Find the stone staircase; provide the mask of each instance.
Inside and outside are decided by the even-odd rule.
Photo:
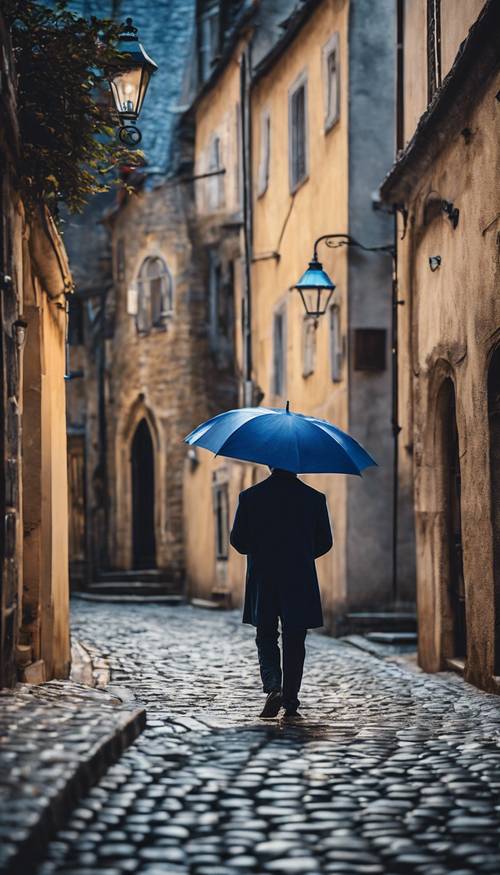
[[[178,603],[184,600],[182,586],[168,578],[164,571],[156,569],[102,571],[97,574],[95,579],[85,591],[78,593],[78,597],[94,601],[147,602]]]

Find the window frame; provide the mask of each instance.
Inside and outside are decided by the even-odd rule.
[[[340,118],[341,83],[340,58],[340,39],[339,32],[336,30],[325,44],[322,49],[323,85],[324,101],[324,132],[327,133],[337,124]],[[329,59],[333,53],[336,59],[336,80],[335,109],[333,113],[330,106],[330,85],[331,81],[329,71]]]
[[[137,272],[135,285],[137,290],[135,319],[137,332],[142,335],[148,334],[154,329],[164,329],[169,318],[173,317],[174,307],[174,287],[172,274],[164,257],[158,253],[152,253],[145,256],[141,261],[140,266]],[[160,281],[160,310],[155,319],[153,311],[152,282]],[[163,270],[156,276],[148,274],[148,265],[158,261],[162,266]],[[147,319],[143,318],[146,313]]]
[[[289,176],[289,188],[291,194],[295,193],[307,180],[309,176],[309,141],[308,118],[308,79],[307,70],[304,70],[298,75],[289,89],[288,94],[288,154]],[[294,130],[293,113],[294,101],[298,92],[303,88],[304,92],[304,168],[302,176],[296,176],[294,172]]]

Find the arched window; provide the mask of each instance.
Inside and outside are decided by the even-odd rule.
[[[137,282],[137,329],[141,332],[147,332],[153,327],[160,327],[164,325],[167,316],[171,314],[173,307],[173,296],[172,279],[166,264],[160,257],[148,257],[143,262],[140,269]]]

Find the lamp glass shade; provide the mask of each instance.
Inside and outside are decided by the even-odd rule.
[[[158,69],[156,64],[147,54],[137,38],[131,33],[123,33],[116,49],[121,53],[120,63],[115,74],[110,81],[111,90],[116,110],[122,119],[134,121],[138,118],[147,92],[151,76]]]
[[[293,288],[298,291],[301,297],[307,316],[314,318],[324,315],[326,311],[335,287],[335,285],[323,268],[321,263],[315,259],[309,263],[308,268]]]

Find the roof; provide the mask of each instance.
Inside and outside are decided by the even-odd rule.
[[[380,191],[382,199],[387,202],[399,204],[405,203],[413,189],[421,181],[422,176],[454,135],[464,127],[464,120],[477,103],[478,98],[491,76],[499,69],[500,57],[500,3],[496,0],[487,0],[480,14],[460,48],[453,65],[429,106],[420,119],[412,138],[398,156],[396,161],[381,185]]]
[[[254,69],[252,79],[254,83],[267,74],[278,61],[299,33],[304,25],[316,9],[325,0],[299,0],[298,5],[285,21],[282,22],[281,27],[284,28],[284,33],[262,60]]]
[[[158,70],[152,78],[138,124],[143,136],[141,147],[145,154],[147,163],[147,172],[169,175],[176,170],[176,136],[187,89],[185,78],[189,71],[195,31],[196,0],[161,0],[155,3],[150,0],[79,0],[70,0],[70,8],[84,17],[97,16],[124,20],[130,14],[138,31],[138,36],[146,51],[158,65]]]

